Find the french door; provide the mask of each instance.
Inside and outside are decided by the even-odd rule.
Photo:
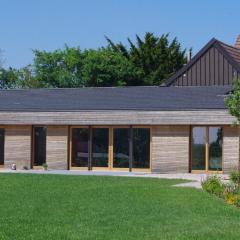
[[[135,170],[145,171],[150,169],[150,150],[151,132],[150,128],[140,127],[116,126],[112,127],[102,126],[81,126],[77,127],[71,127],[70,146],[70,168],[74,168],[87,170],[124,170],[128,171]]]
[[[191,141],[192,144],[191,149],[191,172],[211,172],[222,171],[222,149],[223,135],[223,131],[221,127],[209,127],[197,126],[192,128],[192,132]]]

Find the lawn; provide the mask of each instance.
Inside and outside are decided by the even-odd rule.
[[[88,176],[35,175],[27,174],[0,174],[0,239],[22,239],[26,240],[31,239],[37,240],[42,239],[46,240],[53,239],[95,239],[113,240],[124,239],[135,239],[139,240],[144,239],[215,239],[239,239],[240,233],[240,210],[227,205],[223,201],[197,189],[175,187],[171,186],[182,181],[178,180],[166,180],[139,178]]]

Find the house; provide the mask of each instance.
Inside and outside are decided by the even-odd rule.
[[[207,45],[178,72],[166,81],[165,86],[143,87],[56,89],[0,90],[0,164],[8,169],[14,162],[19,170],[26,166],[32,168],[39,168],[46,162],[50,169],[69,169],[135,171],[167,173],[210,172],[222,172],[227,173],[239,165],[239,128],[231,126],[234,119],[229,113],[224,103],[224,99],[231,90],[233,81],[240,76],[240,36],[235,46],[230,46],[215,39],[211,40]]]

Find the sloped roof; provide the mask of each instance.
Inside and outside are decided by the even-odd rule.
[[[216,47],[232,65],[239,73],[240,71],[240,49],[237,48],[226,44],[214,38],[213,38],[192,58],[189,62],[176,73],[161,85],[165,86],[169,86],[181,75],[185,72],[203,56],[212,46]]]
[[[240,65],[240,49],[233,46],[228,45],[222,42],[218,41],[218,42],[223,49],[227,52],[227,55],[228,53],[231,58],[232,56],[232,58],[238,65],[239,67]]]
[[[83,111],[106,110],[140,110],[147,111],[151,110],[156,111],[186,110],[217,109],[225,109],[224,100],[224,95],[231,91],[231,86],[189,87],[156,87],[122,87],[100,88],[87,88],[65,89],[36,89],[14,90],[0,90],[0,111],[73,111]]]

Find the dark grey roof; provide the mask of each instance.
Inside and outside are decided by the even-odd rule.
[[[224,109],[224,94],[228,93],[231,90],[231,86],[193,87],[159,87],[130,87],[94,88],[60,89],[37,89],[15,90],[0,90],[0,111],[70,111],[115,110],[183,110],[218,109]]]

